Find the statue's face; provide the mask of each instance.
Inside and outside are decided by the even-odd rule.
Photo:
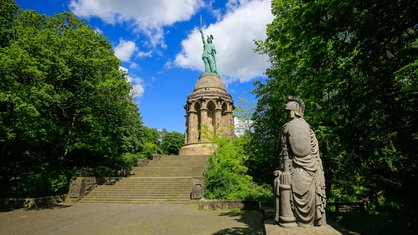
[[[209,38],[207,38],[207,42],[210,43],[212,43],[212,40]]]
[[[295,116],[296,116],[294,111],[289,109],[286,109],[287,114],[289,119],[291,120],[295,118]]]
[[[285,109],[288,113],[288,115],[290,119],[294,119],[296,117],[296,113],[299,109],[299,104],[293,101],[287,103]]]

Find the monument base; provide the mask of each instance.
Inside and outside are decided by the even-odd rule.
[[[213,144],[208,142],[205,142],[201,143],[195,143],[187,144],[182,147],[179,152],[179,155],[213,155],[215,149]]]
[[[303,235],[307,234],[318,235],[340,235],[343,234],[329,225],[328,224],[320,226],[315,226],[306,228],[298,227],[287,228],[285,227],[279,226],[272,221],[274,220],[268,220],[264,221],[265,230],[265,234],[268,235]]]

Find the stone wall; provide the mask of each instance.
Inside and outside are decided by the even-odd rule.
[[[33,198],[1,198],[0,201],[0,210],[3,211],[8,211],[10,210],[23,208],[30,209],[47,208],[52,207],[64,201],[66,195],[58,195],[56,196],[52,196]]]
[[[120,178],[116,177],[78,177],[76,178],[71,180],[69,187],[69,190],[67,195],[66,202],[70,203],[74,203],[80,200],[89,193],[93,190],[99,185],[106,184],[113,184],[118,181],[119,181]]]

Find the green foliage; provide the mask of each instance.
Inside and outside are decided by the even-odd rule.
[[[3,188],[8,191],[2,191],[2,196],[25,197],[42,196],[46,196],[62,194],[66,193],[68,189],[68,185],[69,181],[64,171],[51,171],[49,172],[41,171],[39,172],[30,172],[23,178],[14,179],[7,185],[3,185]]]
[[[249,173],[259,181],[271,182],[272,178],[263,176],[278,166],[277,160],[280,149],[279,140],[282,125],[286,122],[284,109],[285,100],[288,95],[295,95],[303,99],[306,105],[305,119],[310,123],[317,136],[324,165],[328,197],[347,197],[351,200],[358,200],[372,193],[383,190],[401,203],[416,205],[416,193],[412,193],[409,189],[417,186],[417,164],[418,140],[417,128],[418,124],[416,104],[418,100],[417,85],[418,33],[416,13],[418,2],[405,0],[393,2],[389,1],[362,1],[358,0],[346,2],[330,0],[313,2],[309,1],[275,0],[272,4],[272,11],[276,18],[267,27],[267,40],[257,42],[257,51],[269,55],[271,66],[266,72],[269,78],[264,82],[257,82],[254,92],[259,98],[254,116],[254,133],[250,135],[252,149],[249,160]],[[339,191],[338,195],[330,194]]]
[[[239,97],[238,100],[238,105],[236,105],[234,112],[235,116],[242,120],[250,120],[253,115],[255,111],[256,103],[248,100],[248,99],[243,97]]]
[[[2,0],[0,4],[0,47],[3,47],[7,45],[10,38],[11,33],[10,31],[14,17],[18,10],[18,5],[12,0]]]
[[[144,134],[144,144],[143,149],[140,153],[145,157],[151,159],[154,154],[160,154],[177,155],[180,149],[184,143],[184,135],[180,133],[175,131],[169,132],[166,129],[158,130],[155,128],[150,128],[143,126]]]
[[[53,195],[57,195],[60,194],[65,193],[69,183],[65,174],[61,173],[56,175],[52,177],[49,177],[50,187],[51,192],[52,190]]]
[[[141,154],[144,158],[152,159],[153,154],[161,153],[162,151],[161,146],[161,142],[160,133],[157,129],[153,128],[149,128],[145,126],[142,127],[144,134],[144,138],[143,142],[144,142]]]
[[[125,153],[118,159],[120,165],[126,167],[132,167],[137,166],[138,159],[142,158],[141,154]]]
[[[112,45],[102,34],[96,32],[87,24],[70,13],[66,12],[51,16],[41,15],[31,10],[17,10],[17,5],[10,1],[1,1],[0,6],[0,35],[0,154],[2,163],[1,167],[0,183],[6,186],[2,193],[8,194],[18,184],[29,188],[17,190],[28,194],[32,190],[34,195],[57,192],[64,183],[63,176],[53,176],[48,172],[63,171],[68,179],[72,168],[95,168],[99,166],[114,168],[118,167],[117,158],[125,153],[138,153],[144,149],[142,122],[138,109],[130,95],[131,85],[127,80],[127,74],[119,70],[120,62],[114,55]],[[32,182],[42,181],[47,187],[42,191],[30,188]]]
[[[169,132],[165,134],[163,138],[161,143],[162,149],[164,154],[173,155],[178,155],[179,151],[184,144],[184,135],[178,132],[174,131],[173,132]]]
[[[248,168],[245,165],[248,156],[244,153],[243,144],[247,141],[243,138],[237,138],[231,141],[227,138],[223,138],[215,137],[213,141],[217,146],[214,156],[210,157],[209,159],[211,166],[205,173],[206,189],[207,187],[206,196],[209,199],[228,199],[226,200],[242,199],[265,200],[272,196],[271,187],[265,186],[260,186],[253,182],[251,176],[247,175]]]
[[[118,176],[116,169],[105,166],[99,166],[91,167],[83,166],[81,167],[74,167],[72,170],[71,174],[72,178],[79,177],[87,177],[85,176],[92,177],[113,177],[120,176],[119,174]]]
[[[369,235],[378,234],[414,234],[417,228],[415,224],[416,224],[414,219],[405,217],[406,216],[391,214],[393,215],[370,215],[358,212],[349,212],[342,214],[335,213],[330,211],[327,215],[332,220],[356,233],[361,234]]]

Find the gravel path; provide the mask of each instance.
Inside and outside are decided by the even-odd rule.
[[[262,215],[259,212],[251,211],[236,212],[223,210],[211,211],[201,211],[197,209],[197,205],[173,205],[161,204],[157,205],[149,204],[84,204],[81,203],[70,206],[65,206],[48,209],[32,210],[27,210],[21,209],[8,212],[0,212],[0,234],[75,234],[79,235],[84,234],[112,234],[171,235],[177,235],[238,234],[261,234],[263,227]]]

